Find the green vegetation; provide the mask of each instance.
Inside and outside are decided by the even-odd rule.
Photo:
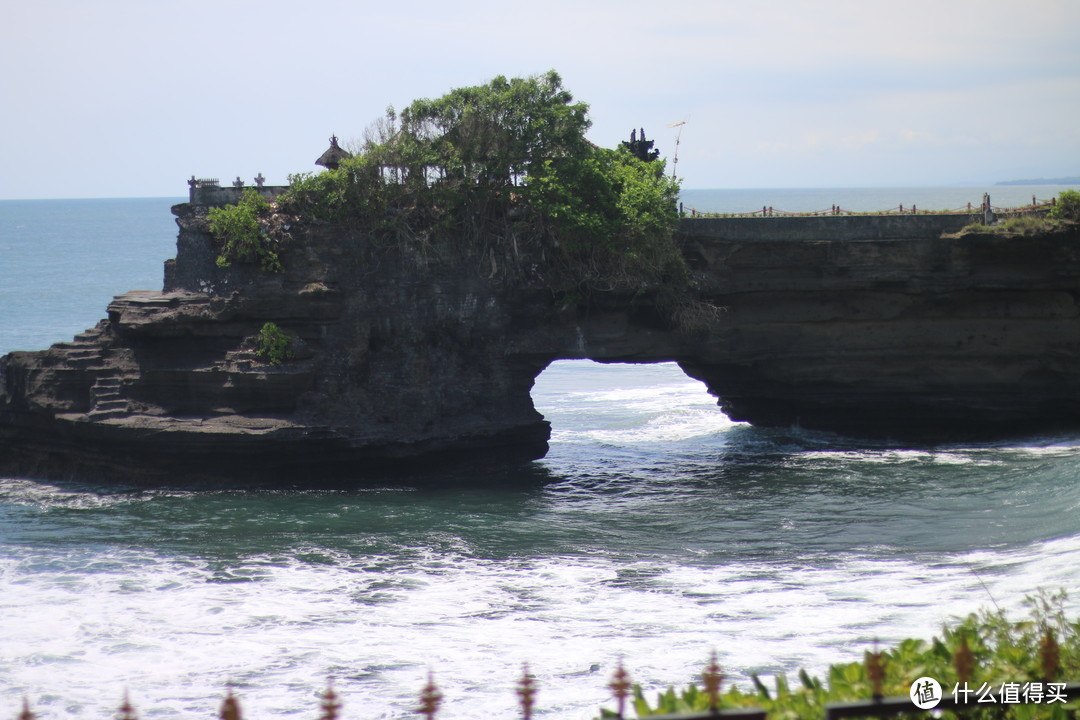
[[[212,233],[223,241],[223,248],[217,259],[218,267],[228,267],[232,262],[251,263],[258,262],[265,271],[281,272],[282,268],[278,254],[264,231],[261,219],[269,213],[270,205],[254,188],[246,188],[238,204],[211,208],[208,214],[209,226]]]
[[[710,680],[714,682],[718,668],[705,671],[705,690],[693,685],[680,692],[671,687],[650,703],[637,685],[628,699],[640,718],[678,712],[708,711],[713,704],[721,709],[759,706],[768,712],[770,720],[813,720],[824,717],[825,704],[870,699],[874,696],[908,696],[912,682],[926,675],[939,681],[944,696],[951,698],[958,683],[967,683],[966,687],[976,692],[986,683],[997,697],[1003,683],[1063,683],[1080,679],[1080,621],[1067,621],[1063,609],[1066,596],[1063,591],[1057,594],[1042,593],[1026,601],[1031,610],[1030,620],[1012,621],[1001,611],[975,613],[943,630],[941,637],[929,641],[906,639],[893,648],[877,653],[867,652],[865,661],[829,666],[825,682],[800,669],[798,686],[790,686],[783,675],[776,678],[771,689],[755,675],[752,689],[745,691],[735,686],[724,692],[709,692]],[[1065,704],[1045,702],[1031,705],[993,703],[963,711],[964,719],[996,718],[1022,720],[1067,718]],[[602,709],[601,718],[616,717],[616,713]],[[944,711],[944,718],[958,717],[954,712]],[[1076,700],[1067,705],[1075,713]]]
[[[1065,190],[1060,193],[1056,202],[1045,215],[1030,215],[1008,218],[994,224],[973,223],[963,228],[957,235],[962,235],[970,233],[1003,235],[1008,236],[1032,236],[1052,231],[1067,223],[1080,221],[1080,192],[1073,190]]]
[[[1049,215],[1052,218],[1075,221],[1080,221],[1080,191],[1072,190],[1065,190],[1060,193],[1056,203],[1050,210]]]
[[[1025,236],[1040,234],[1057,226],[1057,223],[1044,217],[1030,216],[1017,216],[1019,217],[1008,218],[1002,221],[999,226],[1002,232]]]
[[[586,104],[575,102],[554,71],[537,77],[507,79],[499,76],[486,85],[456,89],[440,98],[416,100],[398,114],[391,108],[370,132],[361,152],[325,173],[291,176],[291,189],[278,200],[281,211],[317,222],[334,223],[356,230],[376,242],[474,253],[480,256],[525,258],[542,265],[545,281],[553,290],[574,294],[602,291],[642,292],[686,280],[689,272],[672,239],[677,217],[677,182],[665,175],[663,162],[642,162],[625,150],[599,149],[584,138],[589,125]]]
[[[292,338],[274,322],[267,322],[261,328],[256,340],[257,346],[255,351],[258,356],[262,358],[271,365],[279,365],[293,356],[291,348]]]
[[[986,225],[982,223],[973,223],[964,227],[958,234],[961,235],[970,233],[1003,235],[1008,236],[1035,236],[1053,230],[1059,226],[1059,222],[1054,219],[1038,216],[1020,216],[1005,219],[993,225]]]

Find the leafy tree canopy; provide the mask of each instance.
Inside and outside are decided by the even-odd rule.
[[[210,231],[224,242],[221,253],[217,258],[217,264],[221,267],[227,267],[233,262],[258,262],[264,270],[278,272],[282,269],[277,251],[262,227],[261,218],[269,212],[270,206],[253,188],[246,188],[237,204],[221,207],[211,208],[208,214]]]
[[[292,188],[279,203],[283,210],[316,220],[351,223],[379,240],[482,246],[508,242],[525,250],[542,250],[557,289],[643,291],[686,278],[686,267],[672,240],[676,217],[677,181],[665,175],[663,162],[642,162],[624,149],[599,149],[584,137],[590,125],[586,105],[573,99],[556,72],[509,80],[500,75],[485,85],[456,89],[437,99],[418,99],[398,113],[392,109],[369,131],[363,150],[326,173],[292,176]]]
[[[584,135],[590,125],[585,103],[574,103],[571,94],[562,88],[560,76],[553,71],[539,77],[507,79],[500,76],[483,86],[456,89],[440,98],[416,100],[400,113],[398,132],[389,140],[391,148],[404,152],[403,160],[422,160],[445,171],[448,178],[468,179],[481,184],[513,184],[530,175],[547,160],[581,156],[589,147]]]

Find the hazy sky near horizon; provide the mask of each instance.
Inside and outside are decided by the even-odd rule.
[[[590,104],[591,141],[612,147],[640,126],[670,160],[678,131],[668,125],[683,120],[677,172],[688,188],[946,185],[1080,174],[1080,2],[1071,0],[910,0],[904,4],[871,0],[773,0],[767,3],[695,0],[665,5],[630,0],[398,2],[315,0],[154,0],[43,0],[7,2],[0,9],[0,198],[183,196],[189,176],[250,179],[261,171],[270,184],[284,184],[288,173],[311,170],[333,134],[354,142],[387,108],[501,76],[531,75],[555,68],[576,98]]]

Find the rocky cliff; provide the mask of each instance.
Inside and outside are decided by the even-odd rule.
[[[1080,235],[1074,227],[1036,237],[1014,238],[991,234],[952,235],[967,217],[900,217],[685,220],[680,241],[694,274],[694,291],[711,311],[679,314],[648,295],[598,294],[569,303],[547,289],[541,263],[512,245],[379,244],[346,227],[276,220],[284,273],[269,273],[248,265],[216,266],[219,249],[207,228],[205,206],[175,206],[179,230],[177,257],[167,263],[163,291],[118,295],[97,327],[42,352],[13,352],[0,360],[0,473],[41,477],[72,477],[151,482],[199,478],[260,481],[347,478],[464,458],[530,460],[544,455],[550,430],[529,397],[534,378],[554,359],[580,357],[616,362],[678,361],[687,373],[703,380],[732,418],[768,425],[792,424],[863,434],[952,436],[960,432],[1017,432],[1078,423]],[[270,366],[255,353],[255,336],[271,320],[292,336],[290,360]]]
[[[962,436],[1029,432],[1050,428],[1076,426],[1080,420],[1078,359],[1080,355],[1080,234],[1075,224],[1036,236],[957,232],[966,222],[962,216],[869,217],[699,221],[692,224],[683,244],[701,279],[700,292],[728,309],[723,321],[681,364],[688,374],[703,379],[731,418],[767,425],[797,424],[842,432],[938,440]]]

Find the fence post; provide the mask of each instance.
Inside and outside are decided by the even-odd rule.
[[[874,652],[867,651],[864,660],[867,676],[871,685],[872,697],[875,702],[880,702],[884,698],[883,687],[885,672],[884,662],[882,653],[876,650],[876,640]]]
[[[125,690],[123,700],[115,720],[136,720],[139,718],[129,700],[129,695],[127,690]]]
[[[523,664],[523,673],[516,690],[522,710],[522,716],[523,720],[531,720],[537,689],[535,679],[529,671],[528,664]]]
[[[623,661],[620,659],[616,670],[609,685],[617,702],[617,717],[621,719],[624,715],[626,700],[629,696],[632,684],[630,678],[623,665]]]
[[[958,684],[962,683],[966,686],[967,682],[971,679],[975,666],[976,661],[973,653],[968,646],[966,632],[961,632],[960,642],[956,650],[953,654],[952,661],[957,674]]]
[[[702,679],[705,693],[709,696],[710,712],[714,713],[718,712],[720,697],[720,690],[724,677],[722,670],[718,663],[716,651],[714,649],[710,659],[710,663],[702,674]]]
[[[322,713],[319,720],[336,720],[342,704],[332,686],[332,681],[328,679],[327,688],[323,694],[320,706]]]
[[[1060,663],[1060,648],[1051,630],[1047,629],[1040,645],[1040,662],[1045,682],[1053,681],[1058,674]]]
[[[242,717],[238,699],[234,695],[230,686],[226,696],[223,700],[219,713],[220,720],[241,720]]]
[[[433,672],[429,670],[428,681],[424,688],[422,689],[420,697],[420,706],[416,712],[425,716],[426,720],[434,720],[443,698],[442,694],[434,683]]]

